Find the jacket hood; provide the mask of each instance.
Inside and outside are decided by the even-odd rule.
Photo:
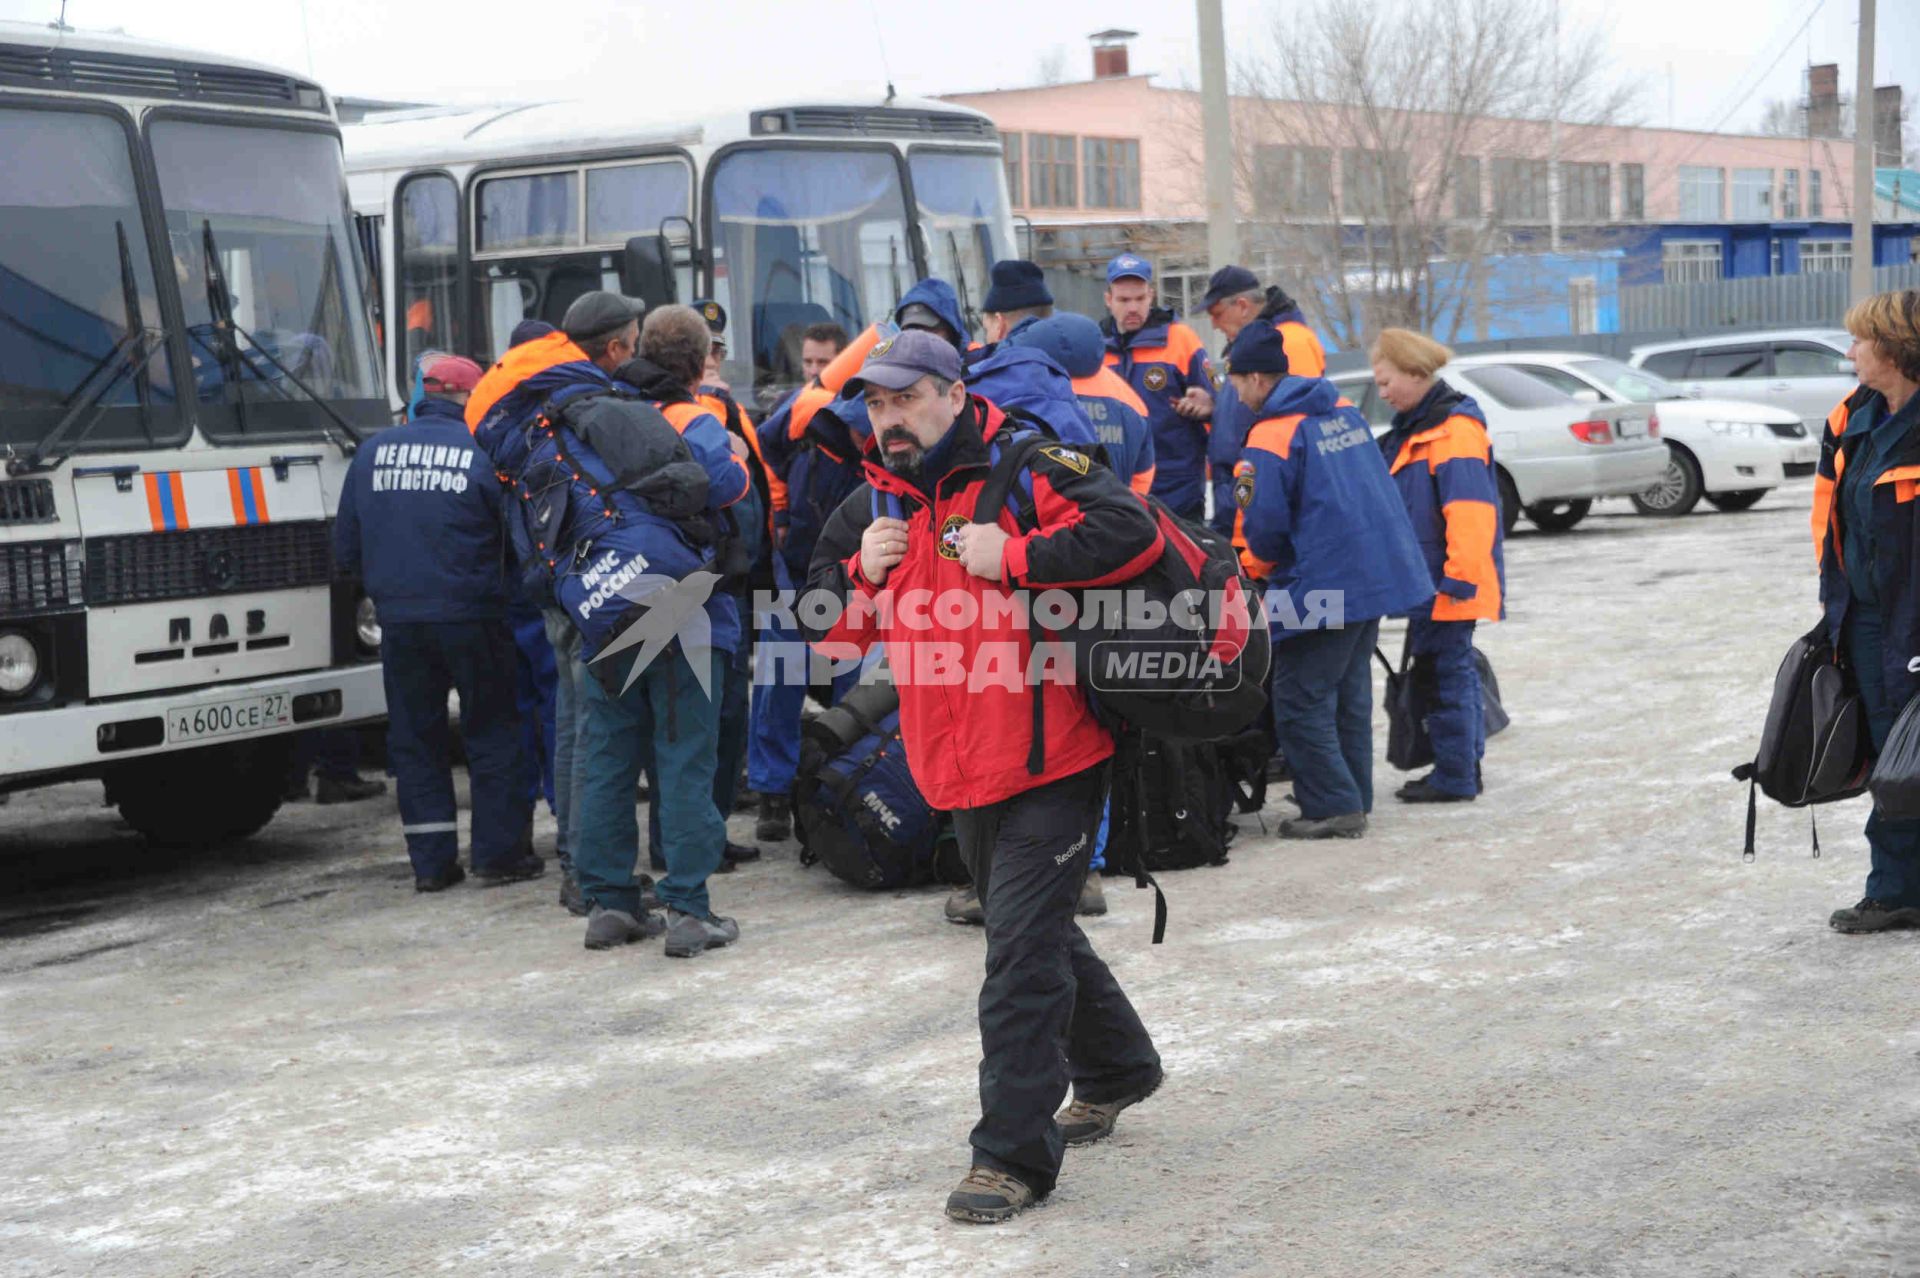
[[[1270,323],[1275,323],[1289,320],[1304,322],[1298,303],[1293,299],[1278,285],[1268,286],[1266,293],[1267,299],[1259,318]]]
[[[1046,319],[1023,321],[1006,339],[1006,345],[1036,349],[1044,352],[1072,378],[1083,378],[1095,375],[1103,365],[1105,345],[1100,327],[1084,315],[1061,313]]]
[[[422,398],[413,411],[412,420],[445,420],[465,424],[465,406],[451,401],[431,396],[427,396]]]
[[[961,315],[957,295],[953,287],[947,281],[935,277],[920,280],[902,296],[893,313],[896,324],[903,309],[916,303],[928,306],[954,331],[963,349],[971,331]]]
[[[1334,384],[1322,378],[1313,378],[1288,376],[1281,379],[1256,414],[1257,419],[1300,414],[1315,416],[1332,413],[1338,405],[1340,393]]]
[[[645,398],[667,403],[691,401],[693,397],[683,383],[659,366],[646,358],[636,356],[620,366],[614,373],[616,379],[631,386]]]

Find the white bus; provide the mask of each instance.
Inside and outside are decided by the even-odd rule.
[[[157,842],[202,842],[252,833],[273,816],[284,789],[292,732],[376,718],[384,712],[375,623],[351,586],[334,581],[328,532],[353,442],[390,421],[351,222],[334,109],[321,88],[283,71],[130,39],[0,22],[0,636],[0,791],[97,776],[129,822]]]
[[[409,395],[417,356],[428,350],[455,351],[486,362],[502,354],[513,326],[528,316],[556,323],[581,293],[607,288],[647,302],[714,298],[729,316],[727,380],[744,406],[765,408],[799,381],[799,334],[809,323],[835,321],[852,334],[884,315],[918,278],[937,274],[955,285],[965,309],[978,311],[992,261],[1014,255],[998,132],[986,115],[944,102],[886,97],[803,105],[761,104],[670,117],[641,109],[638,92],[621,100],[402,111],[373,116],[344,130],[350,187],[368,242],[378,244],[388,375],[399,403]]]

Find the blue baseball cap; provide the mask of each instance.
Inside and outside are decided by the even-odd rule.
[[[868,384],[891,390],[904,390],[929,374],[950,382],[962,380],[961,356],[952,343],[934,333],[918,329],[904,329],[895,336],[882,340],[873,347],[857,375],[846,383],[841,393],[842,398],[861,395]]]
[[[1137,255],[1128,253],[1117,256],[1109,262],[1106,273],[1106,277],[1109,284],[1123,278],[1137,278],[1150,283],[1153,279],[1153,268],[1147,260]]]
[[[1229,265],[1221,268],[1210,277],[1208,290],[1199,302],[1200,309],[1204,310],[1225,299],[1258,290],[1260,286],[1258,279],[1250,269],[1236,265]]]

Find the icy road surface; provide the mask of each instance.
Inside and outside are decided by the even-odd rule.
[[[1401,808],[1383,764],[1373,831],[1364,841],[1282,846],[1249,819],[1228,867],[1166,876],[1174,916],[1167,945],[1149,948],[1150,898],[1109,880],[1114,912],[1088,930],[1128,987],[1165,1055],[1169,1084],[1102,1145],[1074,1153],[1050,1203],[997,1229],[951,1225],[940,1216],[974,1121],[981,933],[942,922],[940,892],[863,896],[795,863],[791,846],[715,885],[716,904],[743,924],[737,948],[682,964],[650,946],[594,955],[552,900],[554,883],[414,895],[390,798],[350,808],[293,805],[252,843],[183,859],[146,854],[88,784],[15,797],[0,827],[0,1273],[134,1275],[430,1274],[947,1275],[1851,1275],[1920,1273],[1920,934],[1851,939],[1827,931],[1826,914],[1861,895],[1863,805],[1822,811],[1823,859],[1809,859],[1806,814],[1764,807],[1758,863],[1739,859],[1745,792],[1726,772],[1751,750],[1779,653],[1816,618],[1803,483],[1745,513],[1653,522],[1615,502],[1568,536],[1523,532],[1510,543],[1511,619],[1482,632],[1516,722],[1489,750],[1483,800],[1443,810]]]

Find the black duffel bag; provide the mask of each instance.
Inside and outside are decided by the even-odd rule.
[[[1874,760],[1865,709],[1850,669],[1838,659],[1824,620],[1790,646],[1777,671],[1772,696],[1754,759],[1733,769],[1733,776],[1750,784],[1743,859],[1752,860],[1755,854],[1756,790],[1787,807],[1803,807],[1851,799],[1866,791]],[[1816,827],[1813,838],[1813,855],[1819,854]]]
[[[1896,820],[1920,819],[1920,695],[1909,700],[1895,722],[1872,770],[1869,785],[1876,810],[1884,817]]]

